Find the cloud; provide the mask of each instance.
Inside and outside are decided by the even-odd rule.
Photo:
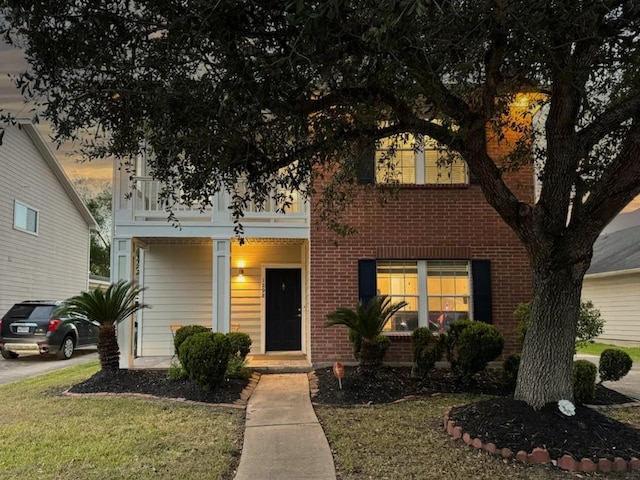
[[[23,51],[0,41],[0,109],[19,118],[31,118],[33,105],[25,104],[21,94],[9,76],[18,74],[28,68]],[[73,178],[84,177],[101,181],[111,181],[113,169],[112,160],[93,160],[89,162],[82,162],[82,158],[73,151],[77,148],[68,142],[58,147],[51,141],[50,145],[58,160],[69,177]],[[51,125],[44,121],[36,126],[45,139],[50,139],[52,131]]]

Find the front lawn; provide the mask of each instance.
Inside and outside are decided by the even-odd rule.
[[[190,406],[175,402],[116,397],[71,398],[59,395],[63,390],[94,375],[99,365],[95,362],[0,387],[2,402],[2,433],[0,437],[0,470],[5,478],[72,479],[142,479],[183,478],[232,479],[242,447],[243,410],[203,406]]]
[[[600,356],[602,352],[606,349],[610,348],[622,350],[629,354],[634,362],[640,361],[640,347],[624,347],[610,344],[600,343],[596,342],[577,349],[577,353],[595,355]]]
[[[512,460],[505,460],[466,446],[446,435],[443,429],[443,413],[451,406],[460,405],[478,400],[482,397],[465,395],[443,395],[425,399],[395,404],[391,404],[345,408],[326,406],[316,406],[316,412],[330,442],[340,480],[389,479],[450,479],[454,480],[473,479],[499,480],[504,479],[576,479],[576,475],[547,466],[527,466]],[[637,426],[640,421],[640,408],[628,408],[623,410],[612,410],[612,416]],[[636,472],[616,476],[616,478],[640,478]]]

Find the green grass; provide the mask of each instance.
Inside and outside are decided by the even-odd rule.
[[[475,401],[481,398],[465,395],[445,395],[404,403],[352,408],[316,407],[316,411],[331,446],[340,480],[397,479],[497,480],[518,479],[574,479],[576,475],[548,466],[527,466],[511,460],[506,460],[466,446],[445,434],[443,427],[443,416],[449,407]],[[640,419],[640,409],[615,410],[616,417],[637,426]],[[616,478],[639,478],[636,473],[616,475]]]
[[[598,343],[593,343],[577,349],[578,353],[595,355],[600,356],[603,351],[608,348],[613,348],[622,350],[629,354],[634,362],[636,361],[640,361],[640,347],[624,347],[610,344]]]
[[[203,406],[191,406],[171,402],[119,397],[88,397],[72,398],[59,395],[64,389],[87,378],[97,371],[99,365],[95,362],[74,367],[9,385],[0,386],[0,397],[2,401],[2,433],[0,437],[0,470],[6,478],[70,479],[160,479],[191,478],[228,479],[237,464],[241,447],[243,427],[243,411]]]

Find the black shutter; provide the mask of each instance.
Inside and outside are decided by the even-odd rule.
[[[358,182],[361,184],[375,184],[375,143],[371,140],[367,139],[366,143],[360,146],[359,157],[357,160],[357,164]]]
[[[492,323],[492,306],[491,283],[491,269],[489,260],[472,260],[471,263],[473,286],[473,315],[474,319],[488,323]]]
[[[376,259],[360,259],[358,262],[358,295],[359,299],[363,304],[367,304],[371,299],[377,295],[376,268]]]

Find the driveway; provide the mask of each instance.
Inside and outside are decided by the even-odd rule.
[[[55,355],[42,355],[37,354],[22,355],[18,358],[13,360],[7,360],[0,357],[0,385],[9,383],[28,378],[37,376],[46,373],[98,359],[97,349],[78,350],[75,351],[72,358],[68,360],[58,360]]]
[[[632,368],[627,375],[618,381],[612,382],[609,381],[603,382],[603,385],[608,388],[619,392],[630,397],[640,400],[640,362],[634,362]],[[597,365],[599,364],[599,358],[598,356],[583,354],[577,354],[574,358],[587,360]]]

